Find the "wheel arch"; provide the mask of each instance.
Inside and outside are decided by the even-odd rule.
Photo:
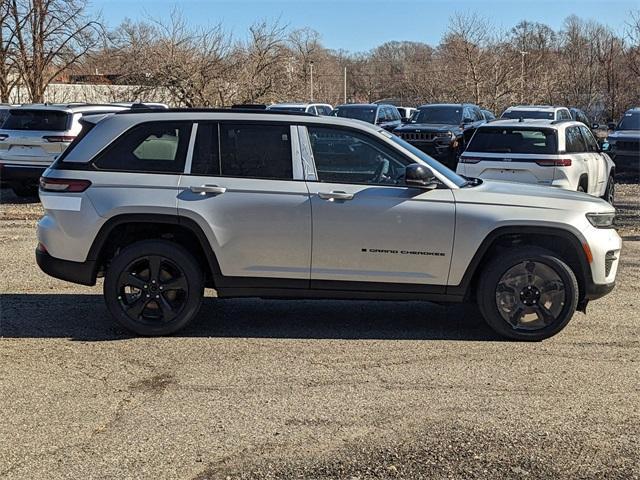
[[[584,300],[591,275],[591,270],[581,240],[571,232],[562,228],[539,226],[508,226],[497,228],[489,233],[476,251],[463,276],[459,285],[447,288],[447,293],[458,294],[470,299],[474,296],[479,276],[487,262],[502,250],[519,246],[539,246],[558,254],[569,266],[573,270],[579,284],[579,300]]]

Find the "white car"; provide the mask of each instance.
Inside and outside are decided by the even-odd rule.
[[[456,172],[467,177],[544,185],[585,192],[613,203],[614,191],[615,164],[607,154],[602,152],[590,129],[580,121],[529,121],[497,120],[478,128],[460,159]]]
[[[565,107],[544,105],[521,105],[509,107],[505,110],[500,118],[505,119],[541,119],[554,121],[555,120],[570,120],[573,118],[569,109]]]
[[[334,108],[330,104],[318,103],[281,103],[279,104],[272,104],[267,107],[268,110],[293,112],[302,113],[308,113],[316,115],[329,116]]]
[[[104,295],[109,312],[126,327],[142,335],[165,335],[179,330],[197,316],[205,286],[216,289],[218,298],[243,297],[415,300],[443,302],[477,302],[485,319],[500,335],[523,340],[539,340],[558,333],[576,312],[613,289],[622,241],[613,227],[615,209],[600,199],[570,191],[504,182],[467,180],[398,137],[373,124],[342,118],[229,109],[225,110],[177,110],[124,112],[84,121],[83,136],[46,171],[39,183],[44,215],[38,224],[36,259],[42,270],[55,277],[91,286],[104,275]]]
[[[17,196],[36,196],[39,177],[55,158],[65,150],[81,131],[80,120],[83,116],[110,113],[128,109],[129,107],[107,104],[98,105],[79,103],[68,104],[34,104],[10,108],[0,131],[0,175],[2,186],[11,187]]]

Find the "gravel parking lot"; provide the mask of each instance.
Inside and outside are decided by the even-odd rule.
[[[40,204],[20,201],[3,189],[0,212],[0,478],[182,478],[186,479],[265,478],[361,479],[378,478],[640,478],[640,301],[637,294],[640,277],[640,184],[618,185],[619,231],[625,243],[617,287],[611,295],[589,305],[588,315],[578,314],[560,335],[538,344],[499,341],[471,309],[414,302],[218,300],[209,292],[198,321],[180,335],[167,338],[133,338],[113,324],[102,301],[101,287],[81,287],[53,279],[40,272],[34,261],[35,223],[41,212]]]

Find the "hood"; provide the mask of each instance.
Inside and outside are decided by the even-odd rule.
[[[398,131],[413,132],[417,130],[421,132],[438,132],[455,131],[460,129],[459,125],[443,124],[432,124],[412,123],[402,125],[402,126],[397,129]]]
[[[608,138],[617,139],[640,139],[640,130],[617,130],[608,135]]]
[[[474,187],[468,187],[453,191],[457,201],[469,201],[476,203],[516,206],[547,209],[592,212],[611,212],[615,209],[608,203],[601,199],[584,193],[552,187],[493,180],[484,180],[481,185]]]

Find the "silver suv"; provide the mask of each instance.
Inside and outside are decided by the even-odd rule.
[[[218,297],[245,297],[422,300],[441,302],[476,301],[485,320],[500,334],[514,339],[539,340],[555,334],[567,324],[577,308],[584,311],[588,303],[613,289],[622,241],[613,228],[614,208],[605,201],[582,193],[544,187],[461,177],[398,137],[370,124],[347,119],[265,111],[227,110],[170,110],[162,112],[122,112],[99,119],[87,117],[80,137],[41,178],[40,197],[46,212],[38,224],[37,261],[43,271],[57,278],[91,286],[104,275],[104,295],[109,312],[124,326],[142,335],[164,335],[180,330],[197,315],[205,287],[216,288]]]
[[[11,187],[17,196],[31,196],[37,193],[38,179],[47,167],[54,161],[55,157],[63,152],[80,132],[81,128],[79,121],[84,115],[111,113],[129,108],[129,106],[76,104],[36,104],[10,108],[0,131],[0,178],[3,186]]]

